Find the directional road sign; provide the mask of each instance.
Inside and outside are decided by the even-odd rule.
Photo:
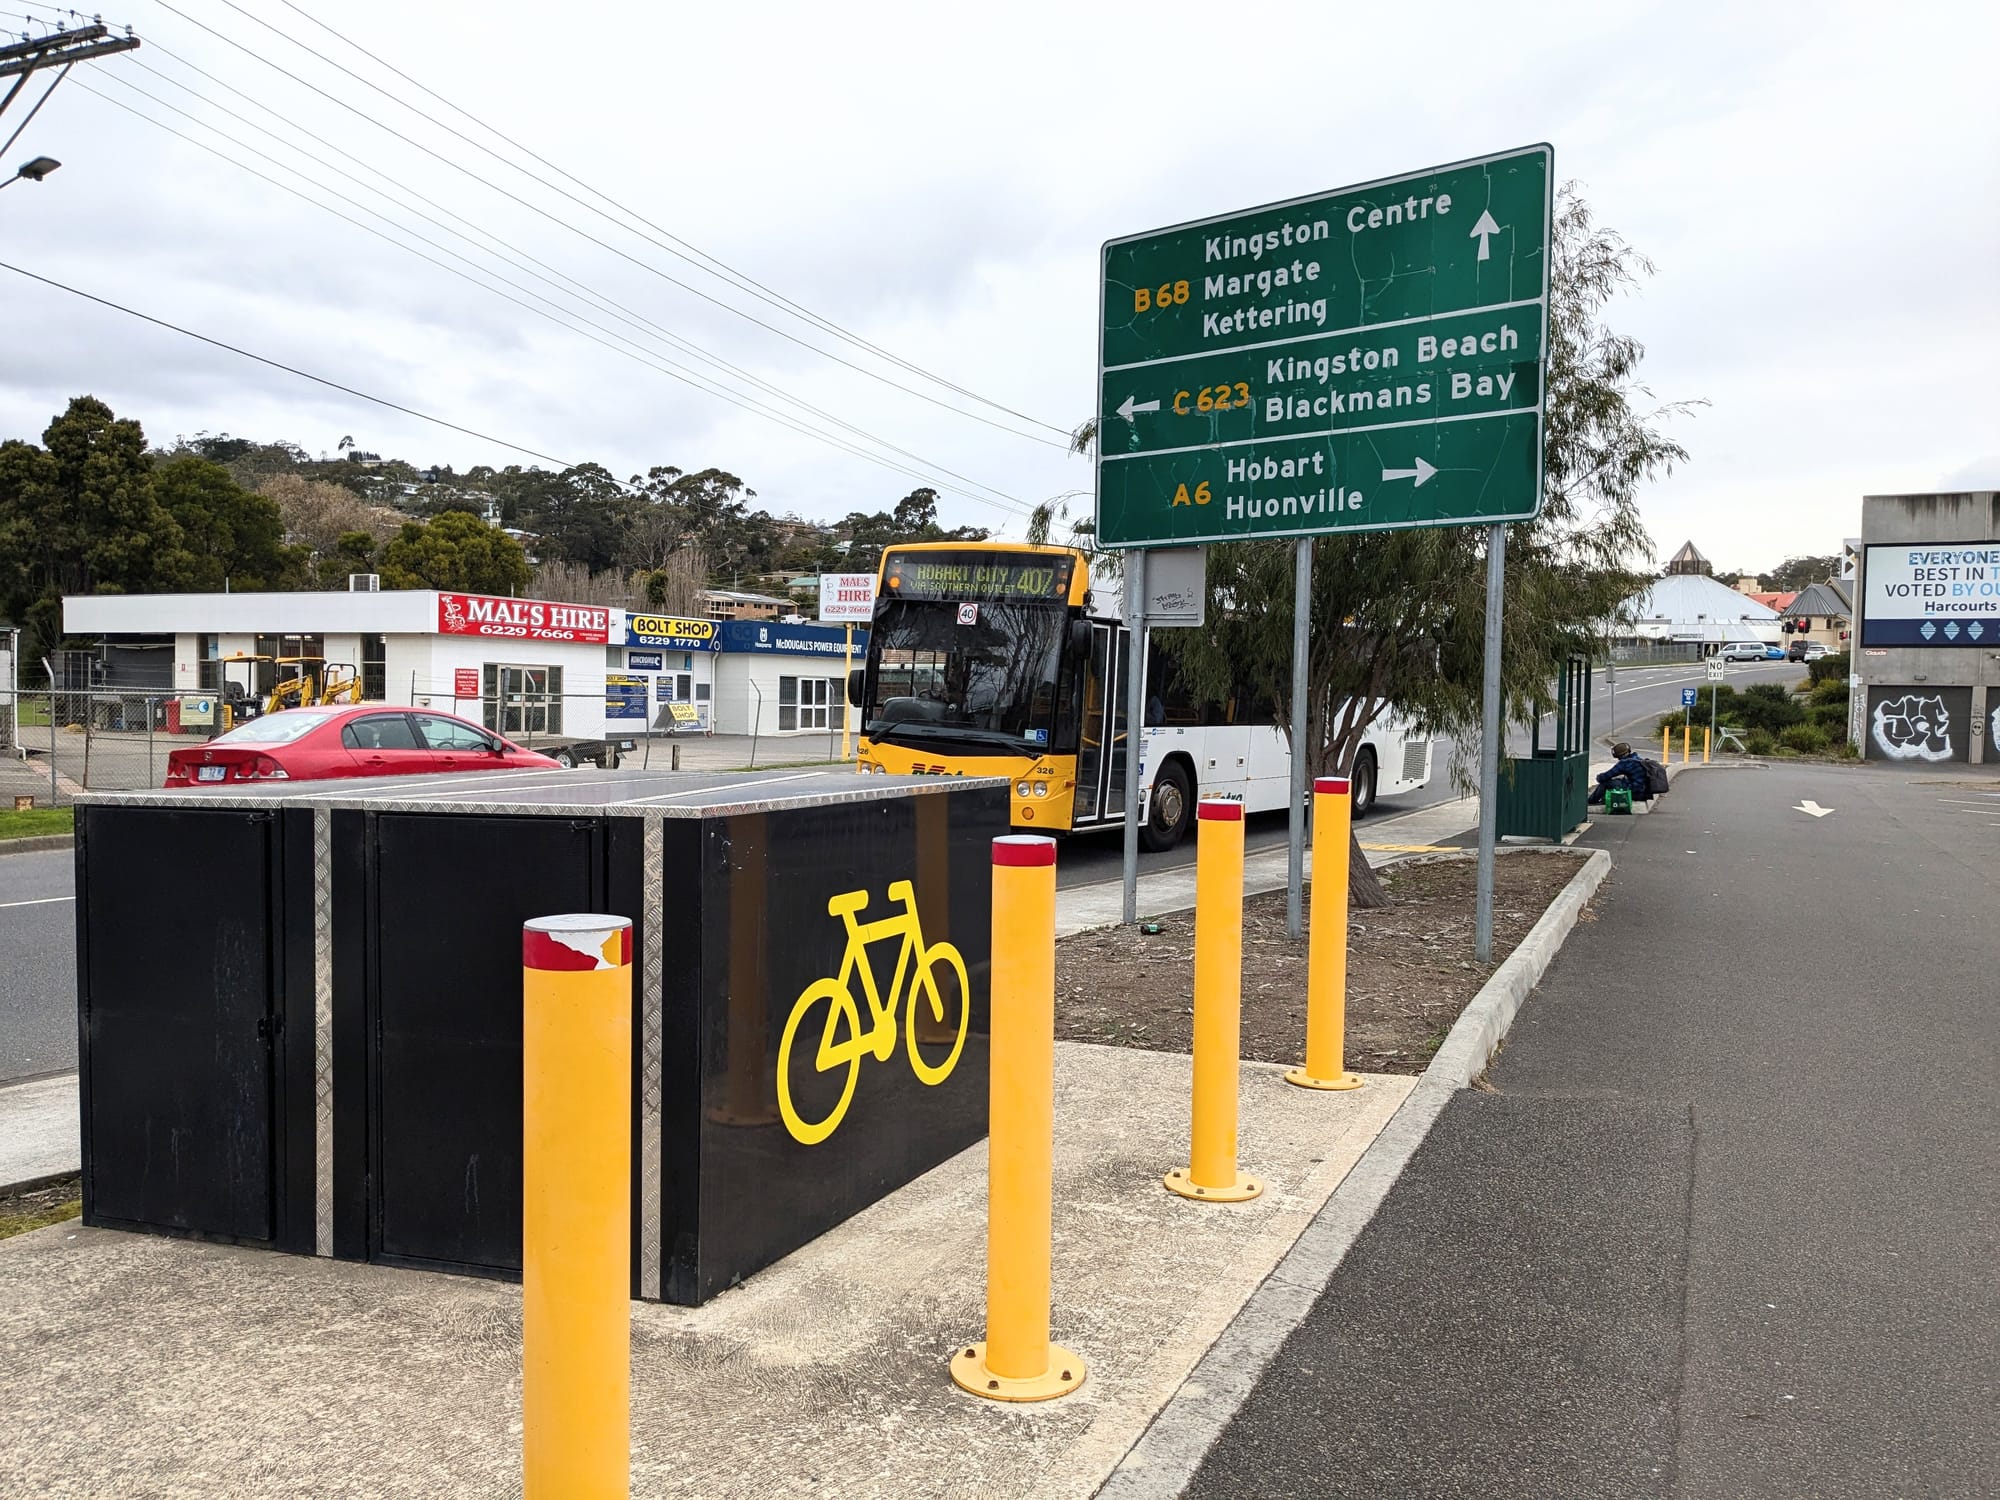
[[[1698,690],[1693,687],[1682,687],[1681,692],[1681,703],[1684,709],[1691,709],[1697,705],[1698,699]]]
[[[1552,149],[1540,145],[1106,243],[1103,251],[1097,542],[1119,548],[1532,518],[1539,511],[1552,188]]]

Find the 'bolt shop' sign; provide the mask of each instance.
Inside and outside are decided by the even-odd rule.
[[[605,644],[609,642],[610,610],[601,607],[442,592],[438,597],[438,629],[441,634]]]

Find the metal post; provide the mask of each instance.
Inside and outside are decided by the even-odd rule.
[[[50,807],[60,806],[57,761],[58,738],[57,731],[57,697],[55,689],[55,678],[51,667],[48,713],[50,732],[49,774],[50,778]]]
[[[851,622],[846,625],[844,662],[839,703],[841,722],[840,760],[844,763],[849,757],[850,731],[848,689],[847,685],[852,673],[852,661],[854,628]]]
[[[620,1500],[629,1494],[630,1404],[630,1271],[632,923],[621,916],[589,914],[533,918],[523,928],[522,1382],[523,1492],[527,1500],[579,1497]]]
[[[145,700],[147,721],[148,769],[148,787],[156,784],[155,772],[154,725],[156,700],[149,697]]]
[[[1615,732],[1619,722],[1616,715],[1616,658],[1608,653],[1615,648],[1607,647],[1607,674],[1608,716],[1606,721],[1610,729]],[[1588,754],[1588,744],[1584,748]]]
[[[1127,659],[1128,689],[1127,698],[1128,712],[1125,771],[1125,815],[1122,868],[1124,926],[1137,923],[1138,840],[1140,799],[1139,778],[1139,747],[1144,714],[1145,599],[1144,588],[1145,558],[1144,550],[1134,549],[1125,552],[1126,615],[1130,625]]]
[[[984,1343],[960,1345],[950,1362],[951,1379],[968,1393],[1002,1402],[1035,1402],[1059,1397],[1080,1387],[1088,1373],[1083,1359],[1050,1341],[1054,1106],[1055,842],[1045,836],[1007,835],[992,841],[992,933],[986,1333]]]
[[[1296,542],[1292,669],[1290,806],[1287,892],[1287,935],[1294,942],[1303,936],[1303,865],[1308,771],[1312,722],[1309,699],[1309,647],[1313,553],[1313,538],[1303,537]]]
[[[1492,962],[1494,886],[1500,742],[1504,732],[1501,703],[1501,636],[1503,612],[1506,534],[1504,526],[1495,524],[1489,530],[1480,764],[1480,792],[1475,929],[1475,962]]]

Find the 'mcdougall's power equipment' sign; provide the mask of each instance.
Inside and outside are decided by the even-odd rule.
[[[440,634],[603,644],[609,641],[610,611],[603,607],[442,592],[438,597],[438,629]]]

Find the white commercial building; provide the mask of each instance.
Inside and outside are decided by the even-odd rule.
[[[120,663],[147,660],[147,681],[105,681],[106,686],[216,697],[247,708],[293,671],[281,659],[306,659],[353,671],[363,701],[446,709],[537,747],[559,740],[584,744],[670,733],[789,734],[840,732],[850,631],[841,626],[680,618],[604,607],[431,590],[66,596],[64,634],[104,638],[110,646],[148,648],[115,653]],[[853,665],[865,656],[867,631],[852,630]]]

